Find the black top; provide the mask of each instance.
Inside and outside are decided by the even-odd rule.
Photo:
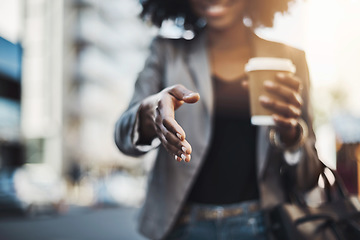
[[[214,83],[215,108],[214,125],[214,130],[209,150],[188,198],[189,202],[203,203],[208,204],[226,204],[235,203],[248,200],[259,199],[256,174],[255,145],[256,127],[250,124],[249,101],[248,92],[241,87],[241,79],[228,82],[213,77]]]

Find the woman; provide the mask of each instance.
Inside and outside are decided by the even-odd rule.
[[[197,35],[191,40],[156,37],[151,46],[151,53],[136,83],[134,95],[128,108],[116,124],[115,141],[121,151],[129,155],[138,156],[159,145],[159,150],[153,171],[149,180],[148,192],[140,219],[140,232],[152,239],[266,239],[266,227],[264,221],[264,211],[286,200],[284,181],[300,191],[304,191],[314,186],[321,168],[314,145],[315,139],[312,126],[309,102],[309,80],[305,56],[302,51],[281,44],[262,40],[253,33],[253,29],[259,26],[271,26],[274,12],[287,10],[288,1],[250,0],[175,0],[171,1],[149,0],[143,2],[143,17],[159,26],[164,19],[180,17],[185,19],[184,27],[192,29]],[[249,103],[244,66],[249,59],[256,56],[289,58],[297,66],[296,76],[280,74],[276,78],[265,83],[265,89],[278,96],[281,101],[262,96],[260,100],[263,106],[274,111],[275,128],[252,126],[250,122]],[[251,29],[244,25],[244,16],[253,20]]]

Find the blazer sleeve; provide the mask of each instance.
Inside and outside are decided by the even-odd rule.
[[[142,100],[161,91],[164,68],[165,57],[164,53],[164,39],[157,37],[152,42],[150,46],[150,53],[145,63],[143,70],[139,74],[135,84],[134,92],[128,108],[119,118],[115,125],[115,130],[114,134],[115,142],[120,151],[131,156],[138,156],[147,152],[136,147],[133,141],[134,133],[135,129],[134,129],[140,105]]]
[[[316,139],[313,128],[313,110],[311,105],[310,88],[311,85],[310,82],[309,72],[304,51],[293,49],[295,51],[293,55],[293,59],[296,64],[297,70],[297,75],[303,81],[302,98],[303,98],[302,115],[303,120],[307,123],[308,129],[308,137],[304,144],[300,150],[302,151],[301,158],[298,163],[294,166],[288,166],[291,175],[295,183],[299,190],[304,191],[309,190],[317,184],[319,175],[323,168],[323,164],[319,159],[315,145]]]

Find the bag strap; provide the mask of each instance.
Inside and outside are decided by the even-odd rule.
[[[343,235],[337,224],[331,216],[324,214],[316,214],[318,215],[307,216],[299,219],[294,222],[295,226],[296,226],[307,223],[313,221],[322,220],[326,220],[319,226],[322,228],[329,228],[333,233],[337,240],[346,240],[345,236],[343,236]],[[357,227],[355,224],[354,225]]]
[[[341,178],[336,171],[328,167],[323,164],[323,170],[320,174],[323,180],[324,184],[324,190],[326,201],[331,202],[335,201],[339,199],[344,199],[349,197],[349,195],[343,183]],[[291,181],[283,181],[284,186],[288,196],[290,204],[291,203],[298,204],[299,206],[306,207],[307,205],[303,194],[301,193],[296,192],[291,186]],[[334,181],[331,185],[329,178],[330,178],[329,174],[332,174],[334,178]]]
[[[324,165],[324,171],[322,171],[320,175],[321,175],[324,182],[324,189],[326,198],[328,202],[329,202],[335,201],[339,199],[344,199],[349,197],[349,194],[346,189],[344,183],[343,183],[341,178],[336,171],[331,169],[328,167]],[[334,182],[333,185],[330,183],[329,178],[326,174],[326,171],[332,174],[334,178]]]
[[[340,199],[345,199],[349,197],[349,195],[343,183],[341,178],[336,171],[329,168],[323,164],[323,170],[320,175],[324,182],[324,189],[326,200],[329,202],[333,202]],[[342,240],[346,239],[343,235],[339,228],[339,221],[336,221],[332,216],[325,214],[313,214],[310,216],[306,216],[302,218],[296,220],[294,223],[296,226],[314,221],[322,220],[325,222],[321,224],[321,228],[329,228],[333,233],[337,240]],[[283,181],[284,186],[289,198],[290,203],[297,204],[305,209],[306,209],[307,205],[305,200],[304,195],[297,192],[291,187],[291,181]],[[360,212],[355,212],[357,213],[352,214],[344,219],[340,220],[345,222],[352,226],[356,230],[360,231],[360,227],[358,223],[353,220],[360,215]],[[334,178],[334,182],[332,182],[331,175],[328,174],[332,174]]]

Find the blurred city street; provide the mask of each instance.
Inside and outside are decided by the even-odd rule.
[[[61,215],[57,215],[30,217],[20,218],[22,217],[0,218],[0,240],[139,240],[146,239],[136,232],[136,220],[138,212],[138,208],[119,207],[97,208],[87,208],[73,207],[65,214]]]
[[[146,196],[147,182],[152,173],[157,148],[140,157],[131,157],[120,152],[114,141],[114,127],[120,115],[126,110],[134,89],[134,84],[150,53],[149,48],[153,38],[158,35],[165,38],[180,38],[184,32],[188,32],[183,25],[183,15],[165,22],[158,28],[139,18],[142,8],[139,0],[13,0],[0,2],[0,240],[136,240],[145,239],[136,231],[138,211]],[[360,90],[360,28],[356,27],[360,21],[360,1],[319,0],[315,1],[293,1],[288,14],[276,14],[273,28],[258,28],[254,33],[267,40],[281,42],[305,51],[311,78],[311,95],[314,112],[314,127],[320,159],[333,169],[337,168],[351,194],[360,196],[360,109],[358,88]],[[320,193],[315,191],[310,199],[317,199]]]

